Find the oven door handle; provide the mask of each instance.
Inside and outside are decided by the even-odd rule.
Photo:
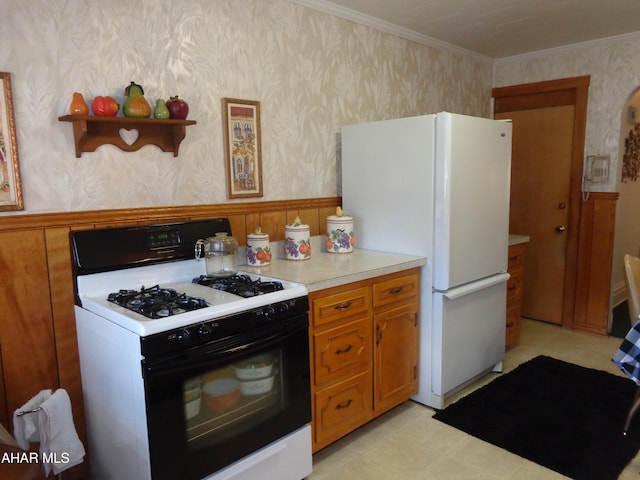
[[[230,354],[235,355],[244,351],[263,349],[280,343],[285,339],[302,331],[308,332],[308,320],[305,315],[305,322],[288,322],[284,325],[270,326],[266,329],[262,328],[248,334],[244,334],[241,340],[234,340],[229,337],[186,349],[179,352],[158,358],[142,360],[142,369],[143,377],[147,379],[162,375],[169,375],[189,369],[205,367],[215,365],[218,361],[227,359]]]

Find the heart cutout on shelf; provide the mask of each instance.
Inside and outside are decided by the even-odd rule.
[[[139,133],[137,129],[129,129],[121,128],[119,131],[119,135],[124,142],[130,146],[134,144],[139,138]]]

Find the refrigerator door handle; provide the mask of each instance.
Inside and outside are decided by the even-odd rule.
[[[478,291],[506,282],[511,276],[507,273],[503,273],[494,275],[475,282],[470,283],[441,292],[444,297],[450,300],[454,300]]]

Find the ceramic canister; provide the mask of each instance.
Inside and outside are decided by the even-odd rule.
[[[294,222],[285,226],[285,243],[284,247],[287,260],[304,260],[309,259],[311,255],[310,234],[310,226],[307,224],[302,224],[298,216]]]
[[[270,264],[271,256],[271,252],[269,244],[269,235],[261,232],[260,226],[254,231],[256,232],[247,235],[246,243],[247,247],[247,264],[251,266],[265,266]]]
[[[351,216],[335,214],[327,217],[326,244],[327,252],[332,253],[352,253],[355,242],[353,222],[353,218]]]

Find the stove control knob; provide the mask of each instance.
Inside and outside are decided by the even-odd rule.
[[[190,333],[188,329],[185,329],[181,331],[176,333],[176,337],[179,343],[182,344],[188,343],[190,338]]]
[[[200,325],[197,331],[197,335],[201,337],[207,336],[211,333],[212,329],[209,325],[205,324],[201,324],[203,325]]]
[[[279,309],[278,307],[279,312],[287,312],[289,309],[289,304],[285,302],[280,304],[279,305]]]
[[[273,306],[267,306],[266,308],[265,306],[264,313],[265,317],[269,318],[273,316],[275,314],[275,310]]]

